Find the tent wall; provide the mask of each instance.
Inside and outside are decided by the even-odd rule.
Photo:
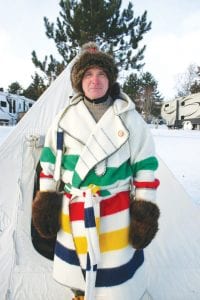
[[[161,184],[158,190],[157,199],[161,214],[159,225],[159,231],[155,239],[145,251],[148,276],[148,281],[147,290],[154,300],[196,300],[200,299],[200,254],[199,250],[200,244],[200,206],[196,205],[189,197],[182,186],[167,167],[162,160],[159,160],[159,168],[156,176],[161,180]]]
[[[43,257],[34,249],[31,239],[31,207],[33,194],[35,171],[46,131],[57,113],[68,103],[69,96],[72,96],[72,89],[69,83],[70,81],[69,74],[70,64],[69,67],[62,73],[33,106],[30,110],[17,125],[0,147],[0,224],[0,266],[1,270],[0,279],[0,293],[1,299],[11,300],[54,299],[65,300],[69,298],[69,291],[55,282],[52,278],[52,261]]]

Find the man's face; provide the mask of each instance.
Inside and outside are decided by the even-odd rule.
[[[95,99],[103,97],[106,93],[108,89],[109,85],[109,81],[107,76],[105,72],[100,68],[96,67],[92,67],[85,71],[82,81],[82,88],[85,96],[91,100],[95,100]]]

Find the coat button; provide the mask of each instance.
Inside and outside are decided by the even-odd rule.
[[[121,137],[125,136],[124,135],[124,131],[120,130],[118,132],[118,136]]]

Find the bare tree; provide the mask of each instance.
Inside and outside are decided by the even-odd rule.
[[[177,92],[177,97],[182,97],[191,94],[191,87],[197,79],[199,70],[197,64],[190,64],[186,71],[177,75],[175,88]]]

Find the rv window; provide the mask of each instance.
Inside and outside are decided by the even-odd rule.
[[[0,102],[1,106],[2,107],[7,107],[7,102],[6,101],[2,101]]]
[[[165,104],[165,107],[169,107],[169,104]]]
[[[180,105],[184,106],[185,105],[185,101],[184,101],[180,103],[182,104]]]
[[[32,107],[32,103],[29,103],[29,108]]]
[[[185,116],[181,116],[181,120],[184,120]]]

